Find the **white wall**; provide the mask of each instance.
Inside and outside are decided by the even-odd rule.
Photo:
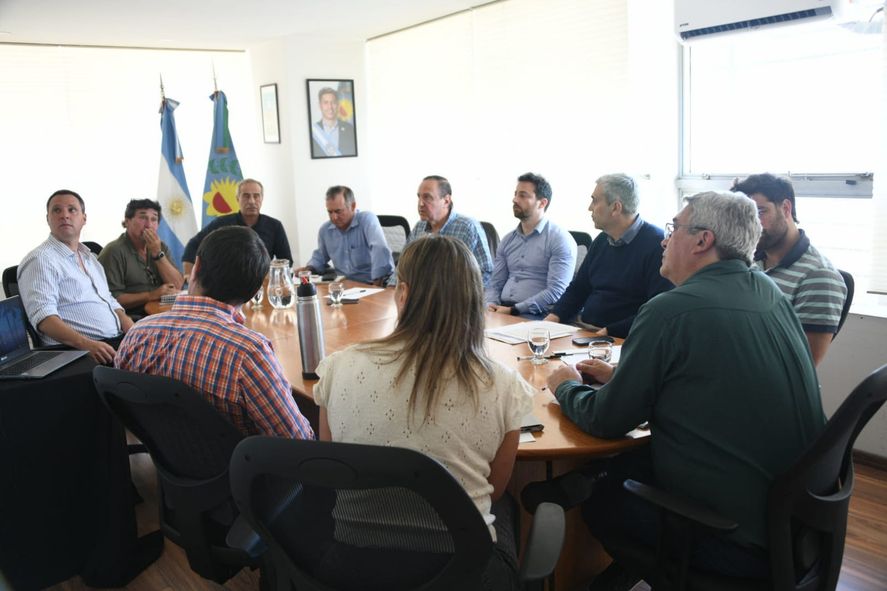
[[[267,181],[266,188],[266,212],[281,219],[285,225],[296,262],[304,265],[316,245],[318,228],[327,218],[324,199],[327,188],[333,185],[347,185],[353,189],[359,208],[375,209],[369,185],[367,164],[370,142],[367,131],[367,119],[364,45],[362,41],[338,41],[332,44],[328,38],[300,37],[292,36],[249,49],[255,92],[261,84],[277,83],[281,130],[281,144],[263,144],[259,146],[260,162],[256,167]],[[354,79],[356,126],[359,156],[352,158],[312,159],[310,150],[308,106],[306,81],[310,79]],[[268,199],[274,195],[274,204]]]

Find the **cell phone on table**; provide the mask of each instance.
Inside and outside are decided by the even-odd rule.
[[[615,342],[615,338],[608,336],[581,336],[575,337],[572,340],[573,345],[578,346],[587,346],[594,342],[607,342],[611,344]]]

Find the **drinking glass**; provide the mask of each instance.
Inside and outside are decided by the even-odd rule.
[[[329,294],[332,306],[336,307],[340,307],[342,305],[342,301],[343,295],[345,290],[344,283],[340,281],[333,281],[329,286]]]
[[[545,328],[531,328],[528,333],[527,341],[533,356],[532,363],[535,365],[541,365],[547,362],[543,356],[549,347],[550,341],[550,337],[549,330]]]
[[[612,344],[606,341],[594,341],[590,343],[588,351],[589,358],[596,359],[607,362],[611,361],[612,353]]]
[[[251,299],[252,304],[251,304],[253,308],[258,308],[262,306],[263,299],[264,295],[264,291],[261,285],[258,290]]]

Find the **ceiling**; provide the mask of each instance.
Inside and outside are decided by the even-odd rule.
[[[38,44],[205,49],[244,49],[271,39],[292,35],[315,36],[336,40],[362,40],[487,3],[487,0],[152,0],[0,0],[0,43],[34,43]]]

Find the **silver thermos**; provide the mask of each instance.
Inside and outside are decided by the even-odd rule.
[[[325,351],[322,322],[320,308],[315,287],[306,276],[297,288],[297,302],[296,306],[303,378],[310,379],[318,379],[316,372],[317,365],[325,357]]]

